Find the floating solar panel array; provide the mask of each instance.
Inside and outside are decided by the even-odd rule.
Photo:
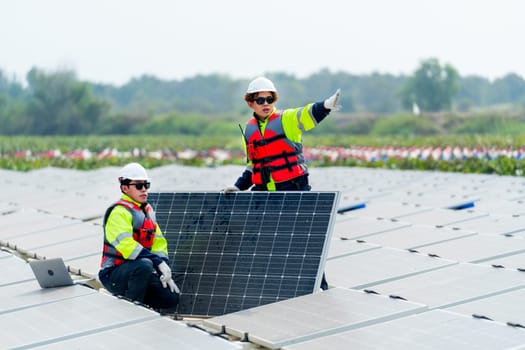
[[[46,349],[118,347],[152,347],[159,349],[253,349],[312,350],[322,348],[454,349],[525,350],[525,199],[525,177],[336,167],[310,169],[312,187],[321,192],[269,194],[243,192],[226,196],[214,190],[223,185],[221,179],[236,177],[243,167],[196,168],[173,165],[149,170],[153,185],[150,200],[156,200],[161,226],[166,227],[173,266],[183,293],[179,312],[207,317],[186,317],[175,320],[94,289],[81,285],[41,290],[26,261],[26,257],[62,257],[72,273],[92,277],[98,272],[103,234],[101,224],[103,212],[119,195],[115,180],[120,170],[116,167],[87,172],[51,168],[20,173],[0,170],[4,199],[0,203],[0,221],[6,229],[0,232],[0,343],[4,349]],[[302,270],[293,263],[300,250],[310,247],[314,254],[301,256],[308,266]],[[331,289],[314,294],[324,271]],[[309,292],[287,299],[290,289]],[[259,300],[269,303],[236,311],[237,307],[255,305]],[[327,221],[325,216],[343,208],[349,209],[335,215]],[[266,256],[262,249],[269,246],[279,247]],[[297,270],[300,275],[290,279],[287,275]],[[300,231],[301,223],[312,230]],[[316,231],[325,239],[320,245]],[[160,196],[174,197],[159,202]],[[260,284],[263,275],[269,283]]]
[[[164,193],[149,194],[149,201],[155,209],[158,222],[168,241],[172,268],[175,279],[182,292],[178,311],[180,315],[216,316],[307,294],[319,289],[331,234],[332,219],[336,209],[338,192],[248,192],[228,194],[218,192]]]

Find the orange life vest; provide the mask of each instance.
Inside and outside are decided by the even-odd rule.
[[[262,135],[257,120],[254,116],[246,125],[245,137],[247,148],[247,155],[252,164],[252,183],[258,185],[267,184],[270,180],[270,175],[275,183],[284,182],[295,178],[305,174],[307,169],[302,152],[302,143],[293,142],[286,137],[282,124],[282,112],[276,112],[271,115],[268,120],[263,134]]]
[[[115,206],[120,205],[126,208],[132,214],[133,239],[143,246],[144,248],[149,249],[152,247],[155,237],[156,226],[153,209],[149,204],[142,208],[131,202],[121,199],[107,209],[104,218],[103,223],[104,231],[109,215]],[[104,246],[102,255],[101,266],[115,265],[119,265],[125,262],[126,260],[119,251],[118,251],[110,243],[104,234]],[[110,263],[108,259],[113,259]]]

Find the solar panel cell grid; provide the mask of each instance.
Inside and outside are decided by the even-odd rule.
[[[248,192],[226,195],[219,192],[192,192],[188,193],[150,193],[149,201],[155,209],[158,222],[168,241],[168,247],[172,257],[171,262],[174,277],[182,292],[179,310],[181,315],[215,316],[310,293],[319,286],[331,231],[332,220],[338,196],[338,192]]]

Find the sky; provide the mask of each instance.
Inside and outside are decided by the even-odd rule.
[[[63,0],[0,0],[0,70],[9,77],[22,81],[33,66],[46,71],[73,70],[81,80],[119,85],[146,74],[165,80],[180,80],[198,75],[219,74],[238,79],[248,79],[269,73],[280,72],[303,78],[327,68],[331,73],[368,74],[375,73],[412,74],[424,59],[437,58],[441,64],[451,64],[462,76],[479,75],[493,80],[513,72],[525,78],[525,0],[273,0],[257,1],[235,0],[93,0],[85,1]]]

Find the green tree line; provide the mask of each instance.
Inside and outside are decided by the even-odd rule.
[[[225,75],[200,75],[181,80],[165,80],[146,75],[133,79],[121,86],[80,81],[74,71],[62,70],[48,72],[35,67],[28,72],[24,83],[8,78],[7,74],[0,70],[0,135],[176,134],[197,135],[231,135],[240,133],[236,124],[245,122],[250,112],[242,98],[249,79],[234,79]],[[453,66],[440,63],[435,57],[423,61],[411,75],[374,74],[356,75],[345,72],[334,72],[324,69],[305,78],[279,72],[266,74],[277,84],[281,97],[278,108],[294,107],[325,98],[337,88],[342,88],[341,102],[343,109],[323,122],[324,126],[313,131],[322,134],[395,135],[406,136],[473,133],[498,133],[515,134],[524,132],[525,80],[517,74],[511,73],[492,81],[481,76],[461,76]]]

